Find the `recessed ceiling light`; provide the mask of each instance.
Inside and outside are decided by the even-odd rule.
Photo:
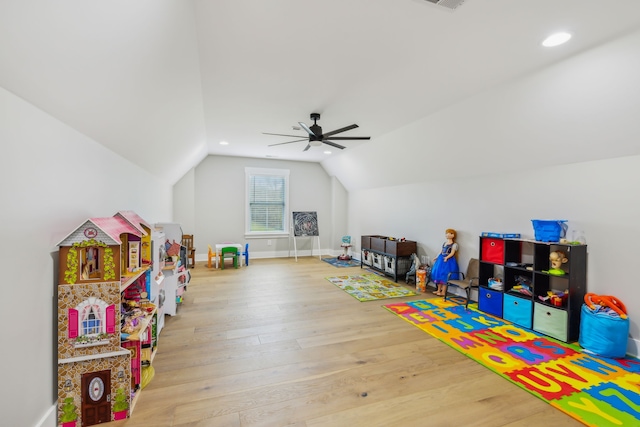
[[[571,38],[571,34],[564,32],[560,32],[553,34],[546,38],[542,43],[543,46],[548,47],[552,47],[560,45],[566,42]]]
[[[222,141],[221,140],[220,145],[228,145],[230,144],[226,141]]]
[[[328,151],[324,151],[324,154],[330,154],[333,152],[326,150]]]

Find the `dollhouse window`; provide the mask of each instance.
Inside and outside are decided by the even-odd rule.
[[[77,307],[68,309],[68,320],[69,318],[68,330],[69,338],[75,340],[75,346],[98,345],[108,343],[108,336],[116,333],[115,320],[116,306],[112,304],[108,305],[105,301],[95,297],[91,297],[76,306]]]
[[[83,331],[83,335],[90,335],[97,334],[102,332],[101,325],[101,319],[99,318],[99,314],[96,313],[93,307],[89,308],[89,312],[83,321],[83,325],[82,329]]]
[[[80,276],[81,280],[99,280],[103,277],[100,253],[100,249],[95,246],[85,247],[80,249]]]

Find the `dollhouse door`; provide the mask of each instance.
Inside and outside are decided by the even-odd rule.
[[[110,370],[87,373],[83,374],[81,382],[82,390],[82,425],[83,427],[111,421],[111,400],[110,396],[111,392],[111,385]]]

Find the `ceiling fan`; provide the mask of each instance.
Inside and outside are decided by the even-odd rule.
[[[319,146],[323,143],[343,150],[345,147],[334,142],[336,140],[369,140],[371,137],[336,137],[335,135],[358,127],[358,125],[354,124],[322,134],[322,128],[316,123],[320,118],[320,113],[311,113],[310,118],[314,121],[314,125],[308,126],[304,122],[299,122],[299,124],[308,134],[308,139],[304,138],[286,142],[268,145],[271,146],[275,146],[309,140],[303,151],[307,151],[312,146]],[[268,135],[285,136],[289,137],[302,138],[298,135],[291,135],[268,133],[262,133]]]

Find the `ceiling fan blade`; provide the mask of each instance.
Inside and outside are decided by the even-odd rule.
[[[305,136],[300,135],[293,135],[283,134],[267,133],[263,133],[261,134],[267,135],[284,136],[288,137],[292,137],[301,138]]]
[[[311,146],[312,145],[308,144],[303,151],[303,152],[309,150]]]
[[[302,122],[298,122],[301,127],[311,136],[317,136],[306,124]]]
[[[327,140],[323,140],[322,142],[329,145],[340,149],[344,149],[345,147],[341,145],[337,144]]]
[[[268,145],[269,146],[275,146],[280,145],[293,143],[303,141],[308,141],[308,139],[306,137],[305,139],[301,139],[287,142],[279,143]]]
[[[349,130],[354,129],[358,127],[359,126],[355,124],[351,124],[353,125],[348,126],[332,131],[323,134],[324,138],[325,137],[337,134],[338,133],[344,132]]]
[[[330,139],[335,140],[370,140],[370,137],[330,137]],[[326,135],[325,136],[326,138]]]

